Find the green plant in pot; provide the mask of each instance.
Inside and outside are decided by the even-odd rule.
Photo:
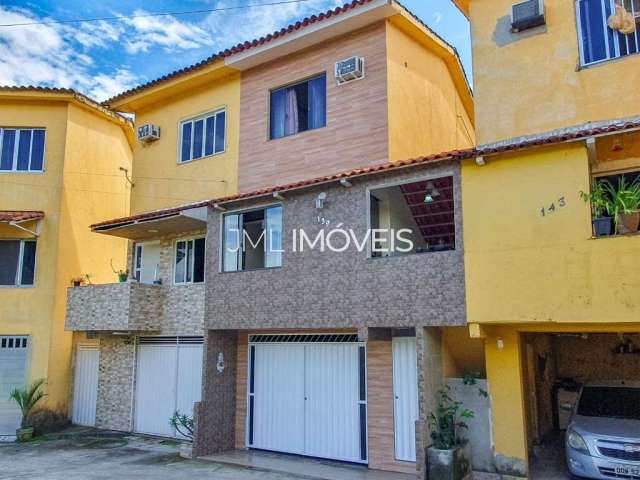
[[[609,194],[609,189],[604,187],[606,183],[613,188],[608,180],[595,182],[592,191],[588,194],[583,191],[579,192],[581,197],[585,202],[590,202],[593,210],[593,218],[592,222],[594,235],[597,237],[608,236],[613,233],[614,217],[614,206]]]
[[[27,425],[29,415],[33,410],[36,405],[45,395],[42,389],[45,382],[43,378],[33,382],[30,386],[22,388],[14,388],[10,394],[10,399],[15,401],[22,413],[21,427],[16,430],[17,441],[22,442],[32,440],[34,428]]]
[[[609,195],[612,200],[612,207],[614,215],[617,233],[624,234],[637,232],[640,226],[640,176],[634,182],[628,182],[626,176],[621,176],[617,189],[611,183],[606,180],[602,182]]]
[[[454,399],[450,387],[446,386],[437,392],[438,400],[436,410],[429,415],[428,420],[432,445],[427,449],[428,472],[428,480],[462,480],[471,474],[471,465],[470,454],[467,441],[461,436],[461,432],[469,427],[464,421],[474,418],[474,412],[465,408],[462,403]]]

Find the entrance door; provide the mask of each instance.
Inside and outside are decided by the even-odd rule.
[[[365,347],[357,342],[357,335],[313,335],[317,342],[304,342],[311,336],[301,335],[264,336],[253,336],[249,351],[250,356],[249,395],[248,446],[255,448],[366,464],[367,459],[366,440],[366,396]],[[339,337],[354,339],[347,343],[329,342]]]
[[[392,340],[393,356],[394,419],[395,423],[395,456],[397,460],[416,462],[415,424],[418,417],[417,370],[416,337],[397,337]]]
[[[138,341],[135,399],[135,432],[163,436],[177,436],[176,432],[169,424],[170,419],[176,411],[191,417],[193,416],[193,404],[200,400],[202,367],[203,337],[140,337]]]
[[[5,440],[11,440],[15,439],[16,429],[20,427],[21,417],[21,413],[14,401],[9,399],[9,395],[14,388],[21,388],[25,386],[27,379],[27,367],[28,337],[24,336],[0,336],[0,441]]]
[[[76,353],[72,418],[73,424],[88,426],[95,426],[96,408],[98,385],[99,349],[95,346],[79,346]]]

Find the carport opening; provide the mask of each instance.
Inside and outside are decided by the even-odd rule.
[[[564,452],[564,436],[582,387],[586,385],[596,385],[600,386],[630,384],[638,385],[640,378],[640,334],[588,333],[577,333],[527,334],[522,335],[522,354],[525,412],[531,473],[534,479],[554,479],[569,478],[565,465]],[[625,411],[633,407],[621,406]]]

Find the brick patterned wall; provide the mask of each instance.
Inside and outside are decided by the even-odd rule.
[[[219,273],[221,213],[211,210],[209,215],[206,298],[205,305],[206,327],[211,329],[290,328],[356,328],[362,326],[390,327],[426,325],[466,325],[460,198],[460,176],[458,163],[443,163],[437,165],[354,179],[353,187],[345,188],[336,183],[324,185],[300,192],[288,192],[283,202],[284,244],[282,268],[228,273]],[[311,251],[296,253],[291,251],[292,229],[303,228],[311,238],[323,227],[316,222],[319,214],[335,225],[342,223],[346,229],[352,228],[359,238],[364,238],[367,227],[367,189],[401,181],[409,181],[445,175],[453,175],[456,222],[456,251],[429,253],[387,258],[367,258],[367,252],[359,252],[353,247],[342,253]],[[320,192],[328,193],[324,210],[315,210],[315,199]],[[233,205],[234,209],[253,207],[267,202],[248,201]]]
[[[388,162],[387,53],[385,21],[379,23],[247,71],[242,73],[241,96],[239,174],[239,191],[252,191],[262,187],[278,185],[338,172],[347,169]],[[317,75],[326,71],[327,87],[327,126],[322,128],[275,140],[269,140],[270,102],[270,90]],[[354,55],[364,56],[366,64],[366,78],[338,87],[334,75],[334,63]]]

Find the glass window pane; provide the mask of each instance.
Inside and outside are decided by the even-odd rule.
[[[193,283],[199,283],[204,282],[205,260],[205,238],[201,238],[194,241],[194,264]]]
[[[175,283],[182,283],[185,281],[186,265],[186,243],[183,241],[177,241],[176,244],[175,271]]]
[[[192,240],[186,242],[187,244],[187,250],[186,265],[187,269],[185,281],[187,282],[191,282],[193,277],[193,252],[194,244]]]
[[[205,132],[206,130],[205,141],[205,154],[206,156],[214,154],[214,148],[215,126],[215,116],[211,116],[206,119],[206,125]]]
[[[266,248],[265,267],[278,267],[282,265],[282,248],[283,244],[282,239],[282,214],[283,210],[281,206],[266,209]]]
[[[193,153],[193,159],[201,158],[203,150],[203,140],[204,120],[199,120],[194,123]]]
[[[16,285],[16,277],[18,269],[18,262],[20,250],[20,241],[16,240],[9,241],[0,241],[0,285]]]
[[[192,124],[191,122],[187,122],[182,125],[182,140],[181,161],[183,162],[191,160],[191,144]]]
[[[323,75],[310,81],[309,82],[308,118],[309,129],[321,128],[326,126],[326,75]]]
[[[241,267],[239,260],[241,251],[240,246],[241,233],[240,228],[241,215],[237,214],[230,214],[224,216],[224,225],[223,256],[223,271],[227,272],[238,271]]]
[[[30,148],[31,144],[31,130],[19,130],[19,145],[18,149],[17,170],[20,171],[25,171],[29,169]]]
[[[0,170],[9,171],[13,169],[13,161],[15,141],[16,134],[16,130],[4,129],[2,133],[2,150],[0,160]]]
[[[33,285],[34,283],[35,266],[36,254],[36,241],[24,241],[22,262],[22,266],[21,285]]]
[[[275,139],[283,137],[285,134],[285,119],[286,89],[282,89],[271,92],[270,133],[271,139]]]
[[[309,82],[304,82],[290,88],[287,95],[287,120],[285,128],[285,134],[293,134],[308,130],[309,126],[308,116],[309,110]]]
[[[225,151],[225,132],[226,116],[226,112],[222,111],[216,115],[215,140],[215,153],[219,153]]]
[[[33,130],[33,136],[31,156],[30,171],[41,171],[43,167],[44,154],[45,138],[45,130],[41,129]]]
[[[583,52],[585,63],[590,63],[608,58],[607,57],[607,50],[605,40],[606,39],[605,24],[603,19],[604,13],[602,6],[602,0],[580,0],[580,18],[582,34]]]

